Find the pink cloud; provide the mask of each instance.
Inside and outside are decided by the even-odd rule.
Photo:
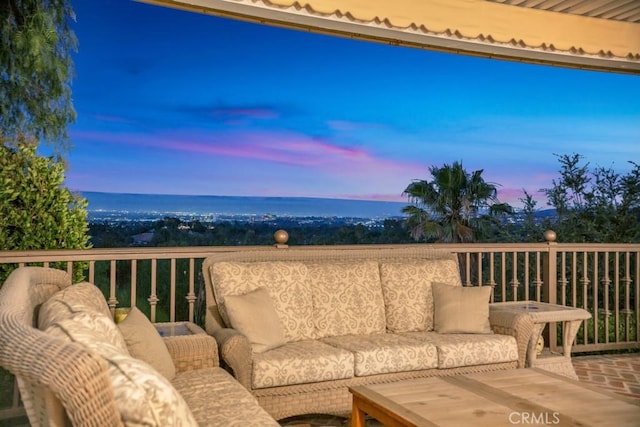
[[[372,200],[404,201],[400,192],[415,178],[423,177],[425,170],[424,165],[411,161],[396,160],[380,156],[374,152],[362,147],[345,146],[331,141],[290,132],[214,133],[204,135],[184,132],[177,135],[149,135],[90,132],[75,132],[72,136],[73,140],[88,143],[105,143],[123,146],[122,152],[126,153],[126,146],[148,149],[157,152],[194,153],[200,161],[206,160],[211,167],[216,164],[233,165],[240,175],[232,180],[236,185],[244,178],[251,179],[254,191],[257,183],[264,184],[266,189],[282,188],[283,194],[317,197],[336,197],[336,190],[344,192],[344,198],[357,198]],[[176,158],[176,162],[188,162],[186,157]],[[364,196],[351,196],[360,193]]]

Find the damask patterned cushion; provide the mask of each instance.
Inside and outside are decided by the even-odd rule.
[[[282,345],[287,342],[284,336],[284,332],[271,297],[268,290],[262,287],[242,295],[227,295],[225,299],[226,310],[233,328],[239,331],[249,339],[254,353],[260,353]]]
[[[313,319],[313,304],[310,285],[307,279],[308,270],[305,264],[297,262],[221,262],[213,265],[210,270],[215,296],[218,303],[221,316],[227,325],[231,324],[224,305],[224,298],[228,295],[238,295],[245,294],[260,287],[267,288],[274,303],[276,311],[281,322],[287,341],[295,341],[315,338]]]
[[[111,318],[111,312],[103,294],[94,284],[87,282],[81,282],[67,287],[57,292],[48,299],[41,307],[38,313],[38,325],[40,329],[44,330],[51,324],[59,320],[71,317],[78,312],[87,312],[100,313]]]
[[[172,383],[190,408],[195,419],[200,426],[245,427],[249,425],[257,427],[278,427],[279,425],[258,403],[256,399],[237,381],[229,374],[221,368],[209,368],[188,371],[177,374]]]
[[[288,343],[282,346],[263,353],[254,354],[253,363],[252,384],[253,388],[262,388],[350,378],[354,376],[354,357],[352,353],[315,340],[308,340]]]
[[[492,288],[490,286],[476,287],[449,286],[448,284],[434,283],[432,287],[434,302],[434,330],[439,333],[492,333],[489,320],[489,301]]]
[[[387,324],[387,329],[392,332],[423,331],[433,330],[433,316],[434,310],[431,286],[433,282],[446,283],[461,286],[460,274],[456,260],[452,259],[412,260],[392,262],[381,262],[380,267],[381,282],[385,305]]]
[[[386,334],[356,335],[323,338],[322,342],[353,352],[355,357],[355,376],[361,376],[436,368],[438,365],[437,348],[432,344],[411,339],[398,334],[384,333]]]
[[[56,333],[57,335],[66,337],[69,341],[79,342],[84,344],[96,352],[104,345],[109,345],[117,350],[121,354],[129,355],[128,349],[124,338],[112,319],[101,313],[86,311],[79,311],[64,319],[61,319],[54,322],[47,322],[49,325],[45,331]]]
[[[309,275],[313,297],[313,316],[318,338],[352,334],[385,333],[386,323],[378,263],[374,261],[363,261],[361,262],[344,262],[309,264]]]
[[[175,375],[176,369],[170,354],[163,340],[157,330],[146,316],[136,307],[132,307],[127,316],[117,325],[123,336],[130,354],[137,359],[143,360],[168,379],[171,380]]]
[[[507,335],[493,334],[441,334],[434,332],[410,332],[402,335],[420,342],[427,342],[436,346],[438,355],[438,368],[450,368],[517,361],[518,357],[517,343],[515,337]]]
[[[172,426],[198,426],[185,402],[168,380],[146,363],[132,357],[115,346],[108,342],[101,341],[100,336],[96,336],[94,329],[85,322],[86,313],[79,313],[76,317],[58,321],[47,328],[45,332],[72,341],[82,343],[108,361],[108,372],[113,390],[115,400],[125,426],[147,426],[151,427]]]

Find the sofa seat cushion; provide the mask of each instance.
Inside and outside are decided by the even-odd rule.
[[[431,287],[433,283],[445,283],[456,286],[461,286],[461,282],[458,264],[454,256],[449,258],[426,260],[409,260],[380,263],[380,275],[386,313],[387,330],[391,332],[427,331],[433,330],[434,320],[434,305]]]
[[[355,362],[354,368],[356,376],[363,376],[437,368],[438,360],[436,348],[433,344],[409,338],[398,334],[386,333],[382,334],[362,335],[353,335],[323,338],[322,341],[333,346],[347,350],[354,354]]]
[[[200,427],[243,427],[249,424],[258,427],[278,427],[279,425],[258,403],[256,399],[238,382],[228,373],[220,367],[186,371],[177,374],[172,381],[173,386],[181,395],[191,410],[194,417]]]
[[[254,354],[253,359],[252,388],[256,389],[288,385],[309,383],[350,378],[354,376],[354,358],[352,353],[346,350],[334,347],[316,340],[308,340],[289,343],[263,353]]]
[[[283,329],[286,341],[295,341],[311,339],[315,338],[313,319],[313,303],[310,285],[307,279],[308,269],[305,264],[298,262],[274,262],[223,262],[215,263],[210,269],[211,280],[213,284],[213,289],[222,319],[227,325],[231,324],[225,305],[224,300],[227,295],[242,295],[261,287],[267,288],[272,299]]]
[[[420,342],[426,342],[436,346],[438,358],[438,368],[442,369],[517,361],[518,357],[517,343],[514,336],[495,334],[441,334],[434,332],[410,332],[402,335]]]
[[[361,261],[359,262],[341,262],[313,263],[308,264],[309,270],[309,276],[313,298],[313,317],[318,338],[355,334],[361,334],[384,333],[386,329],[384,302],[380,280],[378,263],[374,261]]]

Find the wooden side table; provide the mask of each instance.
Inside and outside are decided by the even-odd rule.
[[[581,322],[592,317],[590,313],[584,309],[532,301],[520,301],[518,302],[500,302],[490,304],[490,311],[505,311],[521,313],[528,313],[534,324],[534,329],[528,345],[527,354],[527,367],[535,367],[548,370],[571,378],[577,379],[571,360],[571,349]],[[552,322],[562,322],[562,345],[563,351],[561,355],[553,354],[549,351],[544,352],[538,357],[536,347],[542,332],[547,324]]]

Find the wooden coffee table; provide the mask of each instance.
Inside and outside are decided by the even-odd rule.
[[[352,427],[363,427],[366,413],[388,426],[503,426],[526,425],[638,427],[640,420],[640,401],[596,388],[548,371],[533,368],[464,375],[436,377],[403,381],[386,384],[350,387],[353,399]]]

